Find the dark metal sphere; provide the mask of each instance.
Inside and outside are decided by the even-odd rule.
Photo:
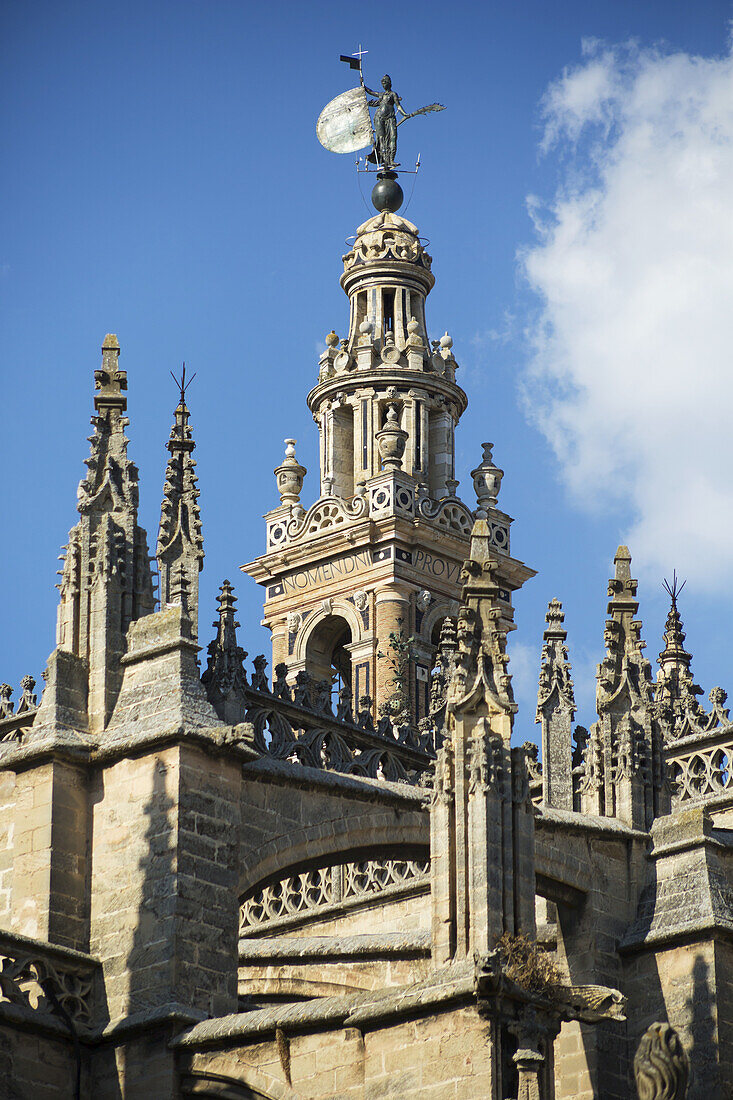
[[[396,172],[380,172],[376,183],[373,189],[371,197],[374,207],[380,212],[396,212],[400,207],[404,198],[403,191],[396,178]]]

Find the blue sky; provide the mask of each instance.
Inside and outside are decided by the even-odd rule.
[[[3,514],[0,677],[16,687],[26,671],[39,678],[54,641],[57,553],[75,519],[75,488],[84,471],[95,370],[104,333],[117,332],[129,381],[130,453],[141,469],[141,520],[154,546],[175,391],[168,373],[184,360],[198,375],[190,391],[207,556],[202,581],[201,642],[206,644],[222,577],[237,584],[242,643],[252,654],[269,649],[260,621],[261,591],[236,568],[264,549],[262,514],[277,502],[272,468],[282,459],[284,437],[297,437],[299,459],[315,474],[318,437],[305,405],[325,333],[345,331],[348,304],[338,284],[344,240],[367,215],[351,159],[327,153],[314,138],[321,106],[352,83],[338,56],[363,43],[368,83],[389,72],[408,109],[438,100],[448,109],[400,129],[402,163],[421,153],[423,165],[406,214],[430,240],[437,282],[427,316],[434,339],[449,329],[470,404],[458,433],[457,475],[467,499],[482,440],[491,439],[505,476],[500,503],[516,518],[512,549],[540,573],[517,599],[517,630],[510,647],[520,704],[519,737],[534,736],[533,703],[544,610],[553,595],[563,599],[582,720],[592,721],[593,664],[601,659],[606,580],[617,543],[630,539],[649,657],[658,654],[666,607],[660,579],[674,567],[689,579],[681,604],[697,678],[705,688],[732,683],[727,643],[733,573],[733,501],[730,496],[730,321],[732,95],[728,3],[625,2],[404,3],[392,6],[237,2],[7,3],[0,17],[3,170],[0,247]],[[303,499],[316,496],[315,478],[308,474]]]

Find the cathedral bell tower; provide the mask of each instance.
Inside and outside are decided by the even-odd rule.
[[[354,710],[365,695],[372,698],[375,723],[397,692],[409,700],[413,724],[430,714],[430,677],[443,620],[457,612],[461,586],[460,575],[476,513],[456,496],[454,434],[468,397],[456,382],[456,363],[449,334],[431,342],[426,325],[425,301],[434,284],[430,257],[415,225],[395,213],[383,210],[358,228],[352,249],[343,257],[344,271],[340,281],[350,303],[349,331],[343,340],[331,331],[319,364],[318,381],[306,398],[320,433],[320,480],[318,500],[306,510],[300,500],[306,469],[296,461],[294,440],[286,440],[286,457],[275,473],[282,503],[266,515],[267,552],[241,568],[265,587],[264,622],[272,631],[273,665],[285,663],[291,683],[303,669],[318,681],[337,676],[354,697]],[[511,630],[511,595],[533,572],[509,557],[510,518],[496,507],[502,473],[493,463],[490,444],[484,446],[484,458],[472,475],[498,560],[503,616]],[[412,638],[408,662],[391,646],[390,635]]]

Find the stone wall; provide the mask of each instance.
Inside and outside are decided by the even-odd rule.
[[[71,1042],[67,1038],[57,1039],[4,1026],[0,1032],[0,1095],[6,1100],[75,1100],[76,1060]],[[81,1097],[92,1096],[88,1066],[85,1058],[82,1063]]]
[[[731,1065],[731,948],[709,940],[636,953],[626,959],[624,981],[629,997],[628,1028],[630,1046],[633,1051],[646,1028],[656,1020],[669,1022],[677,1031],[690,1059],[690,1079],[688,1100],[722,1100],[730,1094],[728,1088],[733,1080]]]
[[[242,788],[241,821],[241,874],[239,887],[241,895],[263,880],[275,878],[289,868],[319,860],[336,862],[342,854],[362,850],[376,850],[387,845],[410,845],[427,850],[429,843],[429,820],[426,797],[420,790],[368,780],[327,775],[308,768],[286,769],[283,774],[258,764],[245,767],[245,781]]]
[[[111,1019],[173,1001],[214,1015],[236,1008],[237,879],[240,767],[221,758],[212,758],[197,748],[175,746],[139,759],[124,759],[99,772],[94,787],[94,853],[92,889],[91,951],[101,958],[104,968],[108,1010]]]
[[[362,1031],[355,1028],[336,1028],[325,1034],[315,1032],[283,1036],[279,1044],[274,1036],[263,1043],[239,1044],[232,1050],[208,1050],[191,1055],[182,1062],[190,1072],[219,1074],[243,1082],[275,1098],[297,1094],[311,1099],[368,1100],[472,1100],[494,1096],[490,1059],[491,1040],[490,1025],[480,1018],[475,1008],[468,1007],[432,1013],[421,1018],[387,1022]]]

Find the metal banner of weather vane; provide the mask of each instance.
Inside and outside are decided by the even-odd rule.
[[[372,194],[372,200],[377,210],[397,210],[403,198],[401,189],[397,183],[397,128],[410,118],[445,109],[440,103],[430,104],[408,114],[404,109],[401,98],[392,88],[391,78],[386,74],[382,79],[382,91],[376,92],[365,85],[362,70],[362,57],[367,52],[360,49],[353,55],[341,56],[340,60],[359,73],[360,85],[334,98],[324,107],[317,121],[316,131],[319,142],[328,150],[338,153],[350,153],[371,147],[371,152],[365,159],[365,166],[361,171],[369,171],[369,164],[374,165],[379,181]],[[375,108],[373,120],[369,108]],[[419,156],[414,171],[419,169]]]

